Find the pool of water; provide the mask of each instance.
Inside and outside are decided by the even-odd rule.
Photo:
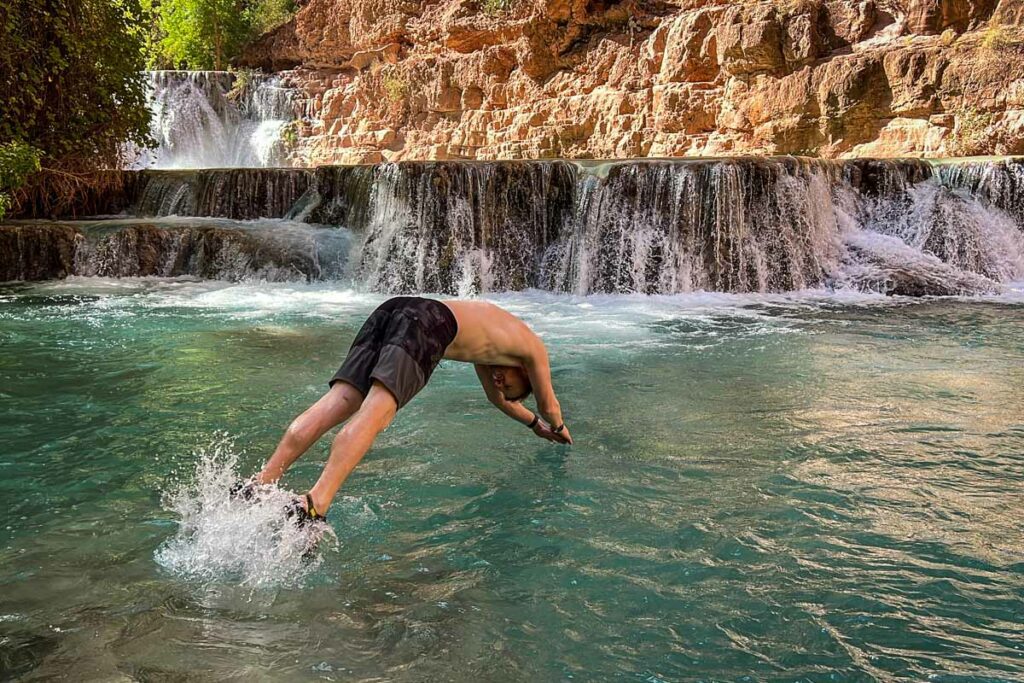
[[[365,316],[384,298],[327,285],[240,285],[182,280],[71,279],[57,284],[8,286],[0,292],[0,665],[3,678],[141,679],[396,680],[786,680],[1022,680],[1024,669],[1024,304],[1020,296],[915,301],[809,293],[789,296],[569,297],[530,292],[493,297],[532,325],[549,345],[556,388],[576,443],[571,449],[541,441],[488,406],[469,366],[444,363],[429,386],[397,418],[347,483],[331,512],[333,533],[312,560],[273,556],[273,543],[248,533],[237,508],[224,508],[215,491],[235,471],[246,474],[259,467],[292,417],[321,394]],[[289,474],[283,485],[302,491],[316,479],[330,441],[326,437]]]

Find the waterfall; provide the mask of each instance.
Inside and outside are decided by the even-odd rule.
[[[132,215],[148,217],[183,216],[216,217],[236,219],[277,218],[284,217],[309,188],[312,178],[308,172],[297,169],[206,169],[189,171],[144,172],[142,182],[136,184],[137,199],[131,210]]]
[[[937,169],[944,185],[964,192],[975,197],[985,205],[1003,211],[1015,219],[1018,225],[1024,225],[1024,159],[994,161],[977,161],[942,164]]]
[[[536,288],[565,293],[676,293],[700,290],[751,293],[833,288],[906,295],[995,293],[1024,278],[1024,160],[931,163],[918,160],[828,161],[788,157],[686,160],[459,162],[416,162],[310,169],[219,169],[131,172],[120,191],[110,193],[106,212],[138,217],[200,216],[241,220],[276,219],[283,225],[320,224],[338,226],[354,236],[346,270],[303,267],[305,277],[347,278],[362,288],[388,293],[429,292],[456,294]],[[0,260],[18,260],[3,250],[26,254],[26,234],[0,242]],[[89,206],[103,213],[101,198],[89,197]],[[10,266],[9,273],[34,273],[34,269]],[[267,241],[273,229],[246,238]],[[65,263],[28,255],[38,263]]]
[[[155,149],[141,151],[137,168],[175,169],[272,167],[287,165],[288,141],[284,131],[295,117],[294,91],[284,86],[279,77],[247,73],[244,77],[228,72],[197,71],[148,71],[150,88],[149,106],[152,114],[151,134],[157,144]]]

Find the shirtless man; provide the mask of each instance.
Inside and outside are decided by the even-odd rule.
[[[333,441],[329,458],[316,485],[290,508],[289,514],[297,516],[300,524],[322,517],[345,480],[364,456],[379,433],[389,425],[397,411],[424,387],[441,358],[474,364],[477,375],[490,402],[509,417],[529,427],[537,436],[557,443],[572,444],[552,386],[547,352],[541,340],[519,319],[495,305],[480,301],[439,301],[416,297],[396,297],[385,302],[371,314],[357,335],[342,366],[329,382],[330,390],[291,423],[269,461],[249,484],[236,486],[231,493],[250,497],[254,485],[276,482],[299,456],[332,427],[348,419]],[[532,412],[520,402],[534,392],[540,416]]]

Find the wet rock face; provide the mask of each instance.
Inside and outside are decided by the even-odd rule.
[[[83,238],[77,229],[68,226],[0,225],[0,282],[60,279],[74,272],[74,257],[76,250]]]
[[[767,0],[737,3],[722,0],[664,1],[509,0],[498,10],[463,1],[310,0],[292,21],[254,44],[242,60],[245,65],[292,69],[286,79],[302,91],[300,106],[306,117],[292,161],[309,164],[455,159],[605,158],[755,154],[801,154],[826,157],[950,156],[1024,153],[1024,4],[1017,0]]]
[[[50,223],[6,226],[0,226],[0,281],[27,281],[61,279],[70,275],[110,277],[168,277],[187,276],[234,281],[247,280],[289,281],[318,279],[321,268],[314,250],[303,244],[276,240],[249,232],[201,225],[167,227],[142,223],[98,231],[91,224],[69,225]]]
[[[293,251],[239,230],[203,227],[165,228],[149,225],[140,225],[125,228],[79,250],[76,256],[76,274],[109,277],[172,277],[188,275],[209,279],[238,280],[248,279],[285,280],[306,280],[316,271],[309,254]]]

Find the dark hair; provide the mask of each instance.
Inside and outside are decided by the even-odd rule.
[[[522,395],[515,398],[510,398],[506,397],[506,400],[512,402],[520,402],[532,394],[532,386],[528,377],[525,378],[526,387]]]

